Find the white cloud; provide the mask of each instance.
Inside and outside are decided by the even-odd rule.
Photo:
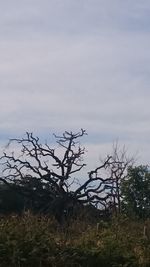
[[[1,27],[0,32],[0,96],[1,100],[0,111],[0,135],[3,142],[10,136],[23,134],[26,130],[39,132],[43,136],[48,134],[49,130],[54,132],[72,129],[76,131],[81,127],[86,128],[89,134],[89,142],[91,146],[103,146],[107,148],[107,144],[111,144],[116,138],[129,145],[134,152],[137,148],[142,154],[142,158],[148,161],[149,133],[150,129],[149,122],[150,112],[149,105],[150,93],[149,89],[150,79],[150,59],[149,48],[150,44],[149,23],[150,2],[146,1],[114,1],[85,0],[81,1],[66,0],[22,1],[15,0],[0,4],[0,23]],[[90,152],[94,159],[93,152],[95,148]]]

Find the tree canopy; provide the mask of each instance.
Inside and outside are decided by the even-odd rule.
[[[141,218],[146,218],[150,216],[150,172],[148,166],[140,165],[141,166],[129,167],[126,179],[122,182],[121,189],[122,199],[123,197],[122,204],[123,208],[129,215],[133,214]]]

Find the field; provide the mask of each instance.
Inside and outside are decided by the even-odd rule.
[[[60,225],[52,218],[44,216],[37,216],[27,213],[22,216],[13,215],[0,218],[0,267],[7,267],[67,267],[76,266],[91,267],[95,266],[108,267],[106,266],[113,267],[150,267],[150,250],[149,221],[146,222],[146,229],[143,222],[132,220],[125,217],[115,218],[108,222],[100,221],[97,223],[93,224],[83,220],[75,220],[64,225]]]

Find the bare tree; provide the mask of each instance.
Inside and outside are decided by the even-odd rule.
[[[113,143],[112,151],[111,156],[112,154],[112,162],[111,166],[109,166],[107,170],[111,178],[111,182],[112,184],[110,188],[111,188],[111,199],[109,204],[115,214],[121,213],[121,198],[120,185],[122,181],[126,178],[128,167],[132,165],[135,161],[135,157],[133,156],[129,157],[125,146],[121,147],[118,142]]]
[[[113,156],[107,156],[103,163],[95,169],[89,172],[86,181],[81,184],[79,183],[77,188],[73,190],[74,177],[76,173],[80,172],[86,165],[83,161],[83,157],[86,149],[80,145],[79,140],[82,137],[87,134],[85,130],[81,129],[81,131],[77,133],[69,132],[65,131],[61,136],[54,135],[57,143],[57,148],[53,148],[47,143],[41,145],[39,138],[34,136],[32,133],[27,132],[25,137],[18,139],[11,139],[8,146],[8,149],[12,143],[19,145],[20,154],[16,155],[14,151],[10,153],[5,152],[1,159],[3,167],[3,176],[0,180],[10,185],[13,185],[33,203],[37,203],[37,210],[42,211],[51,211],[59,218],[61,218],[67,210],[77,204],[91,204],[96,206],[101,205],[105,210],[111,198],[116,197],[120,208],[119,182],[128,162],[124,162],[125,158],[125,154],[122,154],[122,158],[118,157],[117,150],[114,152]],[[103,170],[107,171],[108,176],[103,177]]]

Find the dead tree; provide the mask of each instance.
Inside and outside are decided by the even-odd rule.
[[[85,182],[79,184],[77,188],[73,190],[73,184],[75,181],[75,174],[81,171],[86,165],[83,161],[83,157],[85,152],[85,148],[80,146],[79,139],[87,134],[85,130],[81,129],[81,131],[77,133],[69,132],[65,131],[61,136],[54,135],[56,140],[57,147],[53,148],[47,143],[41,145],[39,138],[34,136],[32,133],[27,132],[25,137],[18,139],[11,139],[9,143],[8,148],[14,143],[17,145],[17,151],[20,151],[19,155],[14,151],[10,153],[5,151],[3,156],[1,158],[1,163],[3,166],[3,176],[0,180],[6,183],[10,186],[15,184],[15,190],[24,194],[29,201],[35,206],[37,211],[46,212],[52,212],[59,221],[66,214],[68,214],[69,209],[79,204],[82,205],[92,204],[99,208],[106,208],[114,193],[112,189],[114,178],[112,177],[112,173],[106,177],[103,176],[103,170],[113,169],[113,174],[120,170],[114,171],[114,166],[120,166],[117,158],[113,158],[112,156],[108,156],[103,163],[103,164],[88,173],[88,177]]]
[[[121,198],[120,185],[122,181],[126,178],[127,172],[129,166],[133,165],[135,158],[134,156],[129,157],[127,154],[127,150],[126,150],[125,146],[121,147],[119,146],[118,142],[117,142],[113,144],[112,153],[111,152],[112,158],[112,162],[111,166],[108,166],[107,171],[111,178],[111,182],[112,184],[110,188],[111,188],[111,195],[112,195],[111,199],[109,203],[109,207],[116,216],[119,213],[121,213]]]

